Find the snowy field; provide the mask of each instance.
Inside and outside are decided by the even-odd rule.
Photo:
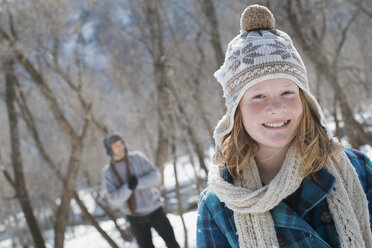
[[[94,227],[88,225],[88,226],[78,226],[74,232],[74,237],[67,237],[65,248],[81,248],[85,247],[94,248],[110,248],[110,246],[97,232]],[[196,220],[197,212],[193,211],[185,214],[184,217],[186,224],[189,248],[196,248]],[[118,232],[116,231],[114,226],[111,221],[101,222],[101,225],[115,241],[120,247],[133,248],[139,247],[133,242],[123,242]],[[182,222],[180,217],[172,214],[168,214],[168,218],[169,218],[175,232],[176,238],[182,248],[184,245],[184,232]],[[161,237],[157,233],[153,228],[153,241],[156,248],[165,248],[166,246]]]
[[[372,161],[372,147],[368,145],[365,145],[360,147],[360,151],[367,155]]]
[[[104,240],[92,225],[80,225],[66,231],[65,248],[83,248],[87,247],[92,248],[110,248],[110,246],[105,239]],[[189,248],[196,248],[196,218],[197,214],[196,210],[184,214],[184,217],[186,224]],[[112,221],[104,221],[99,224],[121,248],[137,248],[135,241],[131,242],[124,242],[116,230]],[[177,240],[182,248],[184,245],[184,232],[182,222],[180,217],[172,214],[168,214],[168,217],[174,229]],[[153,241],[156,248],[166,248],[165,243],[155,230],[153,230]],[[0,244],[1,248],[11,248],[11,240],[1,241]],[[53,236],[52,232],[46,232],[43,237],[53,240]],[[46,247],[51,248],[54,247],[50,242]],[[122,221],[119,218],[118,221]]]

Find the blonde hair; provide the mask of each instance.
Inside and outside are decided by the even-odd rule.
[[[297,128],[296,135],[291,142],[293,142],[297,147],[301,157],[302,162],[305,168],[306,175],[312,174],[324,167],[329,157],[343,150],[343,146],[337,142],[329,138],[324,127],[322,127],[319,120],[320,118],[315,105],[309,96],[308,96],[300,89],[299,93],[303,110],[299,124]],[[238,106],[234,118],[234,125],[231,131],[222,138],[222,150],[226,158],[227,168],[230,174],[234,177],[238,177],[251,158],[257,153],[259,146],[257,143],[246,131],[243,124],[242,115],[239,107]]]

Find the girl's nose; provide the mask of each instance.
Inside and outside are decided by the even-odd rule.
[[[267,109],[266,109],[269,114],[275,114],[279,113],[282,109],[282,104],[279,99],[272,99],[272,100],[268,102]]]

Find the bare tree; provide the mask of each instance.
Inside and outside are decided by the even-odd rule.
[[[317,71],[322,74],[332,89],[336,96],[336,101],[339,105],[342,116],[350,143],[354,147],[358,147],[363,144],[372,144],[372,134],[365,131],[364,128],[365,124],[359,123],[355,118],[351,107],[347,100],[346,95],[340,83],[340,72],[339,68],[341,51],[345,44],[350,28],[360,13],[360,9],[356,9],[351,16],[340,32],[341,37],[336,46],[331,56],[328,56],[329,51],[325,50],[324,41],[327,28],[329,24],[324,12],[325,10],[323,5],[318,6],[314,4],[313,8],[307,8],[302,4],[300,0],[288,0],[286,7],[290,24],[294,31],[294,36],[306,54],[311,60],[316,67]],[[322,13],[321,23],[309,22],[310,19],[317,20],[315,12]]]
[[[86,117],[80,132],[75,130],[75,129],[67,119],[55,95],[47,83],[47,81],[40,70],[29,60],[22,50],[17,48],[20,42],[16,34],[12,19],[9,19],[11,29],[11,34],[3,29],[1,32],[3,39],[9,43],[11,48],[17,61],[29,75],[32,81],[45,98],[60,128],[67,136],[70,140],[71,146],[71,153],[65,178],[66,179],[63,183],[63,189],[61,195],[61,202],[58,207],[55,225],[55,247],[63,247],[65,230],[68,223],[68,216],[70,208],[70,203],[75,187],[79,169],[81,163],[83,144],[86,137],[89,122],[91,118],[87,118]],[[90,105],[85,105],[84,109],[86,116],[90,116]],[[68,77],[66,81],[67,83],[71,82]],[[71,88],[74,85],[69,84]]]
[[[182,199],[180,191],[180,187],[178,179],[177,166],[176,146],[175,143],[176,138],[174,137],[173,136],[172,143],[172,147],[173,165],[174,173],[176,184],[176,191],[178,207],[178,214],[180,215],[184,231],[185,237],[184,247],[187,248],[188,248],[187,227],[186,229],[185,221],[183,216],[184,212],[183,204],[182,203]]]
[[[223,64],[224,60],[224,54],[222,50],[222,47],[220,39],[219,26],[214,4],[212,0],[198,0],[204,15],[207,20],[209,27],[210,42],[213,48],[215,56],[216,65],[216,69],[217,69]]]
[[[53,160],[48,154],[45,148],[40,139],[39,133],[36,127],[36,124],[33,116],[29,108],[24,95],[21,90],[19,83],[18,86],[19,96],[17,100],[18,105],[21,110],[23,119],[27,126],[29,131],[32,135],[35,141],[35,143],[40,153],[44,160],[47,164],[48,168],[52,170],[55,174],[56,178],[62,182],[62,183],[66,181],[63,174],[58,170]],[[95,219],[89,212],[87,208],[81,199],[76,191],[73,191],[73,197],[76,202],[80,208],[83,214],[88,220],[107,241],[111,247],[119,247],[100,226],[98,222]]]
[[[9,60],[5,62],[4,68],[8,71],[5,76],[6,86],[6,104],[8,113],[10,134],[11,154],[12,163],[14,178],[11,177],[10,174],[5,171],[5,175],[9,183],[13,188],[15,192],[15,197],[17,198],[22,209],[35,245],[37,247],[45,247],[45,243],[38,223],[33,213],[33,209],[28,194],[26,187],[26,182],[23,171],[22,155],[21,152],[17,116],[15,105],[15,84],[17,84],[17,79],[14,74],[14,60]]]

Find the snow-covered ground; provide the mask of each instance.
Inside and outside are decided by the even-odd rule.
[[[74,236],[70,235],[71,237],[66,236],[66,248],[81,248],[85,247],[94,248],[110,248],[109,244],[105,241],[95,229],[95,228],[89,225],[81,226],[75,227]],[[184,214],[184,218],[186,223],[188,242],[188,247],[192,248],[196,247],[196,222],[197,210]],[[114,224],[110,221],[101,222],[101,225],[108,233],[120,247],[135,248],[139,247],[133,242],[123,242],[119,233],[115,229]],[[168,218],[169,218],[175,232],[176,238],[182,248],[184,245],[184,239],[185,237],[182,222],[180,217],[172,214],[168,214]],[[153,230],[153,241],[156,248],[161,248],[166,247],[165,243],[155,230]]]
[[[80,225],[73,228],[69,228],[66,232],[65,247],[68,248],[82,248],[86,247],[93,248],[110,248],[110,246],[107,242],[97,231],[92,225]],[[196,221],[197,211],[196,210],[184,213],[184,218],[186,225],[189,248],[193,248],[196,247]],[[120,235],[117,231],[112,221],[101,221],[100,225],[120,247],[127,248],[136,248],[138,247],[135,241],[131,242],[123,241]],[[167,214],[168,217],[172,225],[177,240],[181,247],[184,247],[185,238],[185,234],[180,216],[171,214]],[[152,232],[154,244],[156,248],[165,248],[166,246],[163,240],[153,228]],[[12,247],[10,239],[0,242],[0,248],[8,248]],[[44,232],[44,237],[50,241],[53,240],[53,235],[52,231]],[[46,243],[47,247],[51,248],[54,246],[49,242]],[[119,222],[124,220],[118,219]]]
[[[65,246],[67,248],[82,248],[86,247],[93,248],[110,248],[110,246],[107,242],[96,230],[92,225],[80,225],[74,227],[72,231],[70,227],[66,233]],[[188,247],[192,248],[196,247],[196,221],[197,211],[195,210],[184,214],[187,231],[188,243]],[[135,241],[131,242],[124,242],[119,234],[116,230],[112,221],[101,221],[100,225],[120,247],[127,248],[137,248]],[[182,223],[180,216],[168,214],[168,217],[173,227],[177,240],[182,248],[184,246],[184,240],[185,236]],[[162,239],[154,229],[153,232],[153,241],[156,248],[165,248],[166,246]],[[11,242],[10,239],[0,242],[0,248],[11,248]],[[47,238],[53,239],[53,235],[51,231],[44,233],[44,237]],[[46,247],[51,248],[54,246],[49,243]]]
[[[360,151],[367,155],[372,161],[372,147],[368,145],[364,145],[360,147]]]

